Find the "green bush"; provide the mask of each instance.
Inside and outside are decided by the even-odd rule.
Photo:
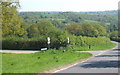
[[[114,31],[110,33],[109,32],[109,36],[111,40],[120,42],[120,35],[119,31]]]
[[[18,37],[20,38],[16,37],[12,37],[8,38],[7,36],[7,38],[3,38],[2,43],[2,48],[5,49],[32,49],[32,50],[36,49],[41,50],[39,49],[47,47],[47,41],[44,36],[42,36],[38,38],[30,38],[32,39],[26,38],[22,38]]]
[[[50,47],[53,49],[55,48],[58,49],[62,49],[66,47],[66,51],[68,49],[74,49],[74,47],[86,47],[87,49],[91,49],[92,47],[99,46],[107,45],[108,43],[108,46],[110,42],[111,43],[109,38],[103,37],[90,37],[82,36],[66,35],[62,33],[64,32],[57,31],[59,32],[54,32],[54,35],[51,34],[53,33],[49,34],[49,36],[51,39]],[[47,36],[43,35],[45,36],[41,36],[32,38],[25,38],[13,36],[9,36],[5,38],[3,38],[2,43],[2,48],[5,49],[19,49],[34,50],[40,50],[42,48],[46,48],[48,47],[47,40],[48,34]],[[71,38],[70,39],[70,43],[68,45],[67,41],[67,37]]]
[[[81,36],[77,36],[75,37],[71,37],[71,41],[68,47],[67,48],[63,48],[63,47],[60,49],[71,50],[81,50],[79,49],[84,50],[92,50],[95,49],[93,50],[98,49],[96,50],[103,49],[108,49],[114,47],[112,46],[116,46],[112,44],[109,38],[103,37],[91,37]],[[74,40],[73,41],[73,39],[74,39]],[[104,46],[104,47],[103,48],[103,46]]]

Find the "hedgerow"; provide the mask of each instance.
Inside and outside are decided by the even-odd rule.
[[[94,37],[78,36],[72,36],[74,35],[65,36],[61,34],[60,36],[53,36],[49,37],[51,38],[50,48],[55,49],[53,48],[60,49],[62,48],[60,47],[68,47],[73,48],[75,46],[83,47],[87,47],[89,49],[94,46],[98,46],[107,45],[108,43],[108,46],[110,42],[111,43],[109,38],[103,37]],[[3,38],[2,43],[2,48],[5,49],[18,49],[33,50],[40,50],[42,48],[48,48],[47,39],[48,36],[42,36],[34,38],[22,38],[14,36],[8,36],[10,37]],[[66,43],[68,42],[67,37],[71,38],[70,39],[70,43]]]

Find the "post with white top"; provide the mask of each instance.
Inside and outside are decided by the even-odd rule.
[[[69,37],[67,37],[67,38],[67,42],[69,45],[70,41]]]
[[[50,49],[50,37],[47,38],[48,42],[47,41],[48,44],[48,49]]]

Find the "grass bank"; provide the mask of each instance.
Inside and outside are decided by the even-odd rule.
[[[95,51],[102,50],[111,49],[115,47],[116,46],[118,46],[114,43],[110,42],[106,44],[102,44],[100,45],[101,44],[97,45],[93,46],[95,45],[85,46],[75,46],[64,48],[61,50],[65,49],[64,50],[77,51]]]
[[[44,51],[31,54],[17,54],[5,53],[1,53],[2,55],[2,73],[37,73],[42,72],[46,70],[50,70],[54,68],[55,68],[69,64],[74,63],[81,60],[89,57],[93,55],[89,53],[80,53],[68,51],[65,52],[60,50],[47,50],[49,51]]]

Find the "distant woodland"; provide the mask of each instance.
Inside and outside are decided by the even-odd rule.
[[[50,37],[51,39],[51,48],[54,48],[59,49],[62,47],[66,47],[68,46],[67,39],[65,38],[69,37],[70,39],[70,41],[69,46],[73,46],[77,45],[82,46],[90,46],[87,48],[91,48],[91,46],[94,46],[103,44],[103,45],[108,43],[110,41],[109,38],[112,40],[118,41],[120,39],[118,33],[118,11],[116,10],[110,11],[92,12],[19,12],[18,13],[17,8],[19,8],[19,4],[15,3],[4,2],[3,4],[2,2],[2,15],[3,13],[2,20],[2,34],[3,40],[2,38],[3,44],[3,49],[38,49],[42,48],[47,47],[47,39],[45,38]],[[102,39],[104,41],[99,41]]]

